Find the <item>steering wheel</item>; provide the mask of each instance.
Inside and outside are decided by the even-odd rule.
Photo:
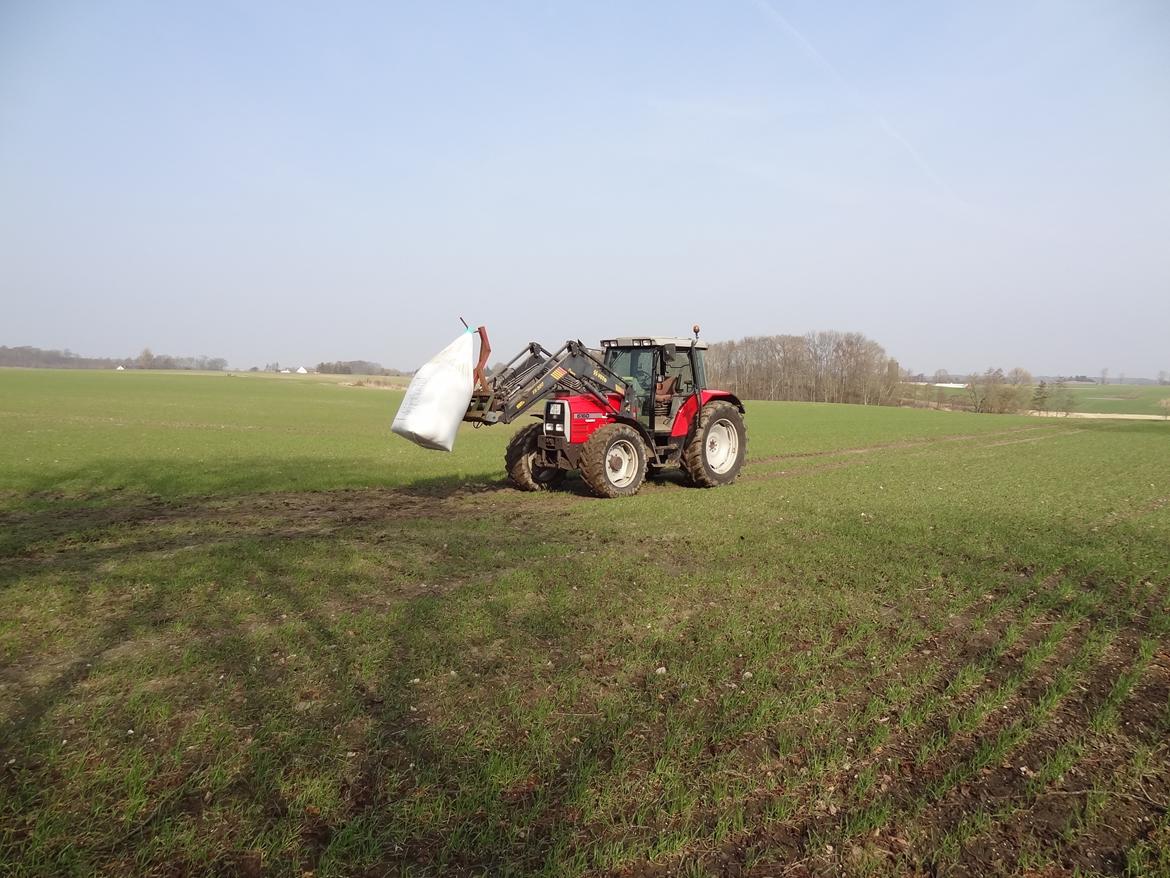
[[[645,369],[635,370],[634,377],[643,392],[650,392],[654,385],[652,373]]]

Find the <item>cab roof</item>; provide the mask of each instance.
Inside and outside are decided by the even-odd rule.
[[[707,341],[683,337],[639,336],[627,336],[601,340],[601,347],[659,347],[672,344],[681,349],[693,348],[704,351],[708,346]]]

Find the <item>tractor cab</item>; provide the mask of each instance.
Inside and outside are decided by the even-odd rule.
[[[652,432],[668,432],[684,401],[705,388],[704,354],[708,344],[697,339],[676,337],[621,337],[602,341],[603,363],[613,373],[619,376],[629,385],[637,418]]]

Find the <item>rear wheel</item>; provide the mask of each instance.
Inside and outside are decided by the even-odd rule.
[[[734,404],[722,401],[714,401],[703,407],[695,432],[683,455],[684,466],[692,482],[700,487],[712,487],[730,484],[736,480],[746,456],[747,436],[742,416]]]
[[[646,475],[647,459],[645,443],[638,432],[626,424],[614,423],[600,428],[591,435],[582,448],[580,458],[580,471],[583,479],[593,492],[599,496],[607,498],[631,496],[637,493]]]
[[[557,467],[550,467],[539,462],[537,443],[543,424],[535,423],[520,429],[511,439],[506,449],[505,458],[506,469],[509,479],[515,487],[527,491],[537,491],[548,490],[559,485],[566,475],[565,471]]]

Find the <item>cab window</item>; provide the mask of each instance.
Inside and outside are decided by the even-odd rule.
[[[691,393],[694,389],[695,383],[693,370],[689,351],[677,351],[672,357],[664,354],[663,371],[664,380],[668,381],[673,376],[676,380],[673,391],[677,394]]]
[[[632,383],[636,398],[641,399],[648,395],[654,384],[654,353],[652,348],[606,348],[604,363],[609,369],[620,377]]]

